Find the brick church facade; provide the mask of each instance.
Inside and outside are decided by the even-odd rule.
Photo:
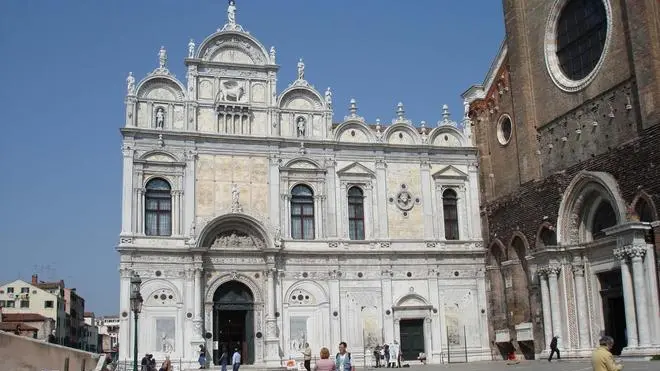
[[[660,251],[660,45],[660,5],[654,0],[509,0],[503,2],[506,38],[483,83],[472,87],[464,93],[480,158],[479,174],[483,234],[487,248],[487,282],[490,336],[494,353],[505,354],[514,351],[528,358],[547,356],[549,340],[557,335],[562,356],[585,357],[604,333],[615,338],[615,353],[626,355],[650,355],[660,349],[660,317],[658,295],[658,258]]]

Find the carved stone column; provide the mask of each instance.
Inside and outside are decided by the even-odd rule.
[[[392,281],[392,273],[390,269],[384,269],[381,273],[382,297],[382,310],[386,313],[383,313],[384,318],[383,335],[384,341],[388,342],[399,338],[395,333],[394,327],[397,327],[392,323],[393,315],[392,310],[393,304]]]
[[[421,190],[422,208],[424,224],[424,238],[428,240],[433,239],[434,232],[433,225],[433,215],[432,192],[432,188],[430,170],[430,164],[427,158],[420,162]]]
[[[267,310],[266,319],[266,330],[265,343],[266,347],[265,362],[267,366],[280,366],[279,345],[279,339],[277,325],[277,319],[275,316],[275,275],[277,271],[274,266],[274,264],[268,263],[268,267],[265,272],[266,278],[267,293],[266,298],[266,306]]]
[[[365,190],[363,200],[364,198],[364,206],[363,210],[364,216],[364,236],[365,240],[372,240],[374,235],[373,230],[373,224],[374,218],[370,217],[370,215],[373,215],[373,187],[371,181],[365,185],[364,190]]]
[[[331,339],[331,344],[337,344],[342,340],[341,323],[339,315],[341,311],[340,309],[341,305],[339,276],[337,271],[333,271],[329,273],[329,279],[328,283],[330,303],[330,317]],[[333,315],[337,312],[337,316]]]
[[[337,223],[339,232],[339,237],[343,239],[349,239],[348,213],[347,196],[347,181],[340,181],[339,201],[340,207],[340,216]]]
[[[133,186],[133,161],[134,151],[129,144],[124,144],[122,149],[123,157],[123,173],[122,196],[122,216],[121,235],[130,235],[132,231],[132,222],[131,224],[133,213],[132,214],[133,202],[132,194]]]
[[[315,213],[314,211],[315,221],[315,239],[323,239],[325,236],[324,229],[325,211],[323,206],[324,202],[325,196],[321,194],[314,196],[314,205]]]
[[[171,222],[172,232],[171,230],[173,236],[179,236],[179,226],[180,220],[179,215],[180,205],[179,207],[180,194],[180,190],[173,190],[171,197],[172,202],[171,203]]]
[[[379,228],[380,234],[377,238],[386,239],[389,237],[388,227],[387,206],[386,172],[386,164],[384,159],[380,159],[376,161],[376,173],[377,203]]]
[[[281,224],[282,234],[283,238],[287,239],[291,238],[291,232],[290,227],[291,223],[290,216],[291,218],[290,203],[290,194],[281,194],[282,206],[281,210],[282,210]]]
[[[202,272],[202,268],[195,268],[194,271],[194,317],[196,320],[200,320],[204,317],[202,312],[203,302]]]
[[[541,268],[538,273],[540,282],[541,290],[542,302],[542,306],[544,325],[544,340],[549,343],[553,335],[552,324],[552,312],[550,302],[550,297],[548,285],[547,271],[545,268]]]
[[[427,358],[431,358],[432,356],[432,337],[431,322],[431,318],[427,316],[424,320],[424,351],[426,354]]]
[[[638,323],[639,347],[645,347],[651,345],[650,328],[649,321],[654,321],[648,315],[647,293],[644,268],[643,259],[646,253],[646,247],[639,245],[633,245],[625,248],[631,260],[633,272],[633,278],[635,298],[635,305],[637,313]]]
[[[560,336],[561,332],[560,303],[559,291],[558,286],[558,277],[560,270],[560,266],[548,266],[547,271],[549,284],[550,302],[552,318],[552,328],[553,336]],[[558,348],[563,348],[559,345],[563,342],[561,336],[558,341]]]
[[[183,181],[184,185],[183,204],[184,210],[182,224],[186,229],[185,234],[193,234],[193,228],[192,228],[195,218],[196,207],[195,204],[195,191],[196,183],[195,179],[196,175],[196,161],[198,156],[196,150],[191,150],[186,153],[186,166],[184,172],[184,177]],[[193,238],[196,236],[188,235],[189,238]]]
[[[625,249],[622,247],[616,247],[613,252],[614,256],[619,260],[620,264],[622,280],[626,326],[628,342],[627,348],[636,348],[638,345],[638,336],[635,307],[634,292],[632,281],[632,279],[627,261],[627,257]]]
[[[464,185],[461,185],[457,190],[457,194],[458,198],[457,203],[458,221],[459,225],[459,240],[465,240],[471,238],[468,235],[468,223],[467,225],[468,212],[466,204],[466,189]]]
[[[120,315],[119,338],[118,340],[119,344],[119,360],[125,360],[132,359],[132,349],[131,345],[132,343],[130,335],[131,324],[129,320],[131,311],[130,308],[130,278],[132,274],[132,270],[125,268],[120,268]],[[127,315],[123,316],[125,312]]]
[[[336,192],[337,177],[334,159],[328,159],[326,163],[327,177],[326,189],[327,197],[327,208],[326,212],[327,218],[327,237],[332,238],[337,236],[337,212],[336,205],[337,201]]]
[[[280,156],[271,156],[268,176],[269,188],[269,214],[272,225],[281,226],[280,217],[280,212],[281,198],[279,197],[280,183],[280,173],[279,168],[281,160]]]
[[[138,188],[135,190],[136,194],[136,221],[135,219],[136,227],[136,232],[139,234],[144,234],[144,193],[146,191],[142,188]]]
[[[573,265],[573,271],[576,291],[578,323],[579,341],[579,349],[589,349],[592,345],[590,341],[588,316],[587,299],[584,271],[584,267],[581,263],[580,265]]]

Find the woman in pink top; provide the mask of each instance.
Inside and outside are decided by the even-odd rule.
[[[316,363],[314,367],[315,371],[336,371],[336,366],[334,361],[329,359],[330,353],[327,347],[322,347],[320,353],[320,359]]]

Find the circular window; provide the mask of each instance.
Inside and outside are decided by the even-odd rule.
[[[510,142],[512,134],[512,123],[510,117],[507,115],[503,115],[500,119],[497,126],[497,139],[501,145],[506,145]]]
[[[606,55],[611,37],[612,20],[610,0],[555,0],[546,26],[545,37],[545,57],[546,67],[554,83],[561,89],[568,92],[578,91],[586,87],[594,78],[601,66]]]

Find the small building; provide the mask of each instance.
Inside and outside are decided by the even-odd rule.
[[[19,325],[25,325],[21,328],[29,329],[30,337],[41,340],[48,340],[50,334],[52,334],[56,327],[55,320],[36,313],[2,313],[2,322],[3,326],[8,327]]]

